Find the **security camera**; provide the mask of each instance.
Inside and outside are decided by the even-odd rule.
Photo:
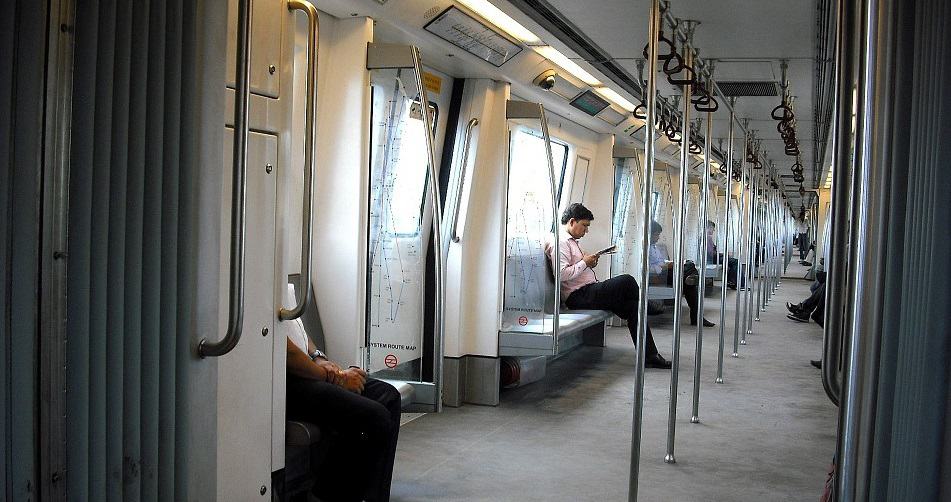
[[[555,86],[555,82],[557,74],[553,69],[549,69],[539,75],[534,79],[533,83],[541,88],[545,90],[551,90]]]

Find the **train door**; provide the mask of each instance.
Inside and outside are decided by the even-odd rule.
[[[363,366],[376,378],[407,383],[413,387],[412,411],[437,411],[441,405],[443,306],[444,285],[441,254],[434,251],[441,248],[441,204],[437,196],[436,160],[446,121],[441,112],[447,108],[451,82],[449,78],[432,70],[423,70],[415,46],[372,44],[369,50],[368,65],[371,91],[370,170],[367,230],[366,315],[365,340],[361,356]],[[428,281],[427,270],[433,270]]]

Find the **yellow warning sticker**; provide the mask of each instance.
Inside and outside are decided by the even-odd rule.
[[[442,81],[441,77],[431,74],[432,73],[423,72],[423,81],[425,86],[427,90],[436,94],[441,94],[441,89]]]

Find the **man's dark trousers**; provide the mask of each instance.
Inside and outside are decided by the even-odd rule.
[[[631,275],[623,274],[604,281],[588,284],[571,293],[565,301],[566,306],[572,309],[591,309],[608,310],[627,322],[632,339],[636,346],[637,340],[637,333],[639,286],[635,279]],[[658,353],[652,334],[648,325],[645,357],[649,358]]]
[[[391,385],[371,378],[367,380],[362,395],[330,383],[297,377],[287,374],[287,419],[314,423],[332,442],[326,463],[315,467],[317,482],[314,488],[315,495],[325,500],[344,501],[387,501],[389,495],[399,430],[401,399],[399,392]]]

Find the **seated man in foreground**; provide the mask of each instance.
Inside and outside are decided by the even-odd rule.
[[[609,310],[619,317],[626,320],[632,340],[637,344],[637,333],[639,286],[632,276],[625,274],[602,281],[598,281],[593,270],[598,262],[598,256],[587,254],[582,251],[578,242],[587,232],[594,217],[590,210],[579,203],[571,203],[563,214],[561,220],[563,226],[558,241],[559,261],[554,259],[554,248],[551,242],[546,242],[546,252],[553,263],[559,263],[561,293],[564,304],[571,309],[592,309]],[[646,338],[645,367],[669,369],[672,365],[659,354],[651,332],[648,325]]]
[[[314,468],[317,480],[312,493],[324,500],[345,501],[388,501],[400,424],[401,395],[394,387],[385,382],[369,378],[362,369],[353,367],[345,369],[328,360],[307,335],[299,319],[294,321],[287,342],[287,418],[316,424],[332,441],[327,462]]]

